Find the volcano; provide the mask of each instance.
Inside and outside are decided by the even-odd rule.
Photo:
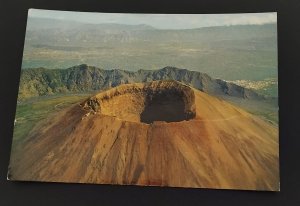
[[[35,126],[22,146],[12,157],[9,172],[9,179],[17,180],[114,184],[153,185],[160,186],[259,190],[279,191],[278,129],[277,127],[223,100],[207,94],[184,84],[173,81],[155,81],[148,83],[141,83],[125,84],[99,93],[87,99],[83,102],[73,105],[54,114]]]

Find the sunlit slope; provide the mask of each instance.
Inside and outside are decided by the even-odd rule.
[[[122,99],[123,106],[132,104],[136,94],[139,94],[140,105],[154,105],[155,95],[165,92],[164,96],[171,101],[165,101],[164,104],[176,103],[180,104],[181,99],[173,99],[171,94],[183,94],[183,109],[195,112],[195,115],[181,121],[157,121],[147,124],[136,118],[134,122],[126,120],[127,116],[124,112],[121,119],[116,115],[103,114],[103,111],[88,111],[81,105],[77,104],[55,114],[39,124],[30,132],[28,140],[24,143],[24,147],[12,156],[9,175],[11,180],[22,180],[68,182],[128,184],[170,186],[240,189],[279,190],[278,139],[278,129],[272,125],[224,101],[174,81],[161,81],[147,84],[133,84],[116,87],[114,91],[108,90],[104,95],[99,94],[94,97],[100,104],[100,109],[104,101],[109,101],[117,106],[115,98],[125,95],[132,95],[126,103],[126,98]],[[144,91],[151,91],[154,95],[151,104],[143,99]]]

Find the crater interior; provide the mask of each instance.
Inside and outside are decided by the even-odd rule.
[[[145,83],[125,84],[100,93],[84,102],[84,107],[92,110],[95,112],[115,117],[122,120],[134,122],[140,122],[150,124],[155,121],[176,122],[193,119],[196,115],[195,102],[195,98],[193,90],[189,87],[176,81],[153,81],[155,82]]]

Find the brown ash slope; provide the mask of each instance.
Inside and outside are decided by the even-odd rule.
[[[224,101],[176,81],[155,81],[150,83],[139,83],[123,85],[100,93],[79,104],[74,105],[50,117],[36,126],[30,133],[24,145],[11,158],[9,177],[13,180],[21,180],[67,182],[150,185],[171,186],[261,190],[279,190],[278,135],[278,129],[272,125]]]

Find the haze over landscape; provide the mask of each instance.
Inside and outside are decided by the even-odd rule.
[[[8,178],[14,180],[123,184],[262,190],[279,190],[278,137],[277,18],[277,13],[221,14],[134,14],[71,12],[29,9],[14,131],[13,143]]]
[[[277,38],[276,13],[254,14],[187,15],[182,21],[189,25],[189,29],[184,29],[180,23],[177,27],[170,23],[170,15],[157,15],[151,14],[147,16],[136,14],[110,14],[109,18],[104,14],[93,14],[102,17],[97,21],[93,17],[75,18],[73,13],[59,12],[54,16],[51,12],[43,12],[42,16],[37,10],[30,10],[25,43],[22,68],[29,68],[44,67],[49,69],[58,68],[67,68],[81,64],[86,64],[105,69],[118,69],[136,71],[140,69],[149,70],[156,70],[168,66],[172,66],[206,73],[215,78],[233,81],[240,80],[255,81],[266,81],[271,90],[264,93],[277,97],[276,85],[271,83],[277,80]],[[182,16],[171,15],[174,21]],[[124,24],[125,19],[131,19],[129,24]],[[82,12],[82,17],[87,16]],[[161,26],[166,28],[155,28]]]

